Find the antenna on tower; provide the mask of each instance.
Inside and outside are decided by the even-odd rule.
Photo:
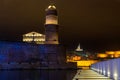
[[[54,2],[54,0],[50,0],[50,4],[53,4]]]
[[[54,5],[55,4],[55,0],[50,0],[50,5]]]

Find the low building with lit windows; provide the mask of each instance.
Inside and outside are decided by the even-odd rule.
[[[23,35],[23,42],[33,43],[40,44],[44,44],[45,42],[45,35],[41,34],[37,32],[30,32],[28,33]]]
[[[104,53],[98,53],[97,56],[98,58],[107,59],[116,58],[120,58],[120,51],[107,51]]]

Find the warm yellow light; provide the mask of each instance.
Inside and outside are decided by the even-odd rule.
[[[97,57],[104,58],[105,58],[109,55],[103,53],[99,53],[98,55],[97,53]]]
[[[47,7],[49,8],[47,9],[55,9],[57,8],[53,5],[51,5]]]
[[[42,34],[36,34],[33,36],[42,36]]]
[[[80,60],[82,58],[79,56],[74,56],[72,59],[75,61]]]
[[[87,60],[89,61],[82,60],[84,61],[77,61],[77,66],[90,66],[92,64],[98,62],[93,60]]]
[[[48,15],[47,17],[46,15],[46,20],[45,24],[58,24],[58,17],[54,15]]]
[[[116,53],[113,51],[106,51],[106,54],[112,55]]]
[[[45,35],[35,32],[29,32],[31,33],[24,34],[23,37],[23,41],[26,42],[33,42],[33,41],[38,44],[44,44],[45,40]]]
[[[115,51],[115,54],[120,54],[120,51]]]
[[[120,54],[115,54],[114,57],[116,58],[120,57]]]
[[[47,19],[46,24],[58,24],[56,20],[48,20]]]

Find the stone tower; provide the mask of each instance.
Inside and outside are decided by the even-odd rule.
[[[56,7],[53,5],[49,5],[47,9],[46,10],[46,14],[45,27],[45,32],[46,38],[45,36],[46,39],[45,44],[59,44],[58,37],[58,17]]]

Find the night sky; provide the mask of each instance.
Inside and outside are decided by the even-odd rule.
[[[68,48],[73,49],[77,47],[78,43],[80,43],[82,48],[89,51],[95,51],[114,50],[120,50],[120,0],[57,0],[53,1],[56,6],[58,10],[59,16],[59,21],[60,29],[59,33],[60,43]],[[31,31],[36,31],[42,33],[44,33],[45,12],[45,8],[47,8],[50,3],[50,0],[0,0],[0,40],[15,41],[22,41],[22,35]]]

